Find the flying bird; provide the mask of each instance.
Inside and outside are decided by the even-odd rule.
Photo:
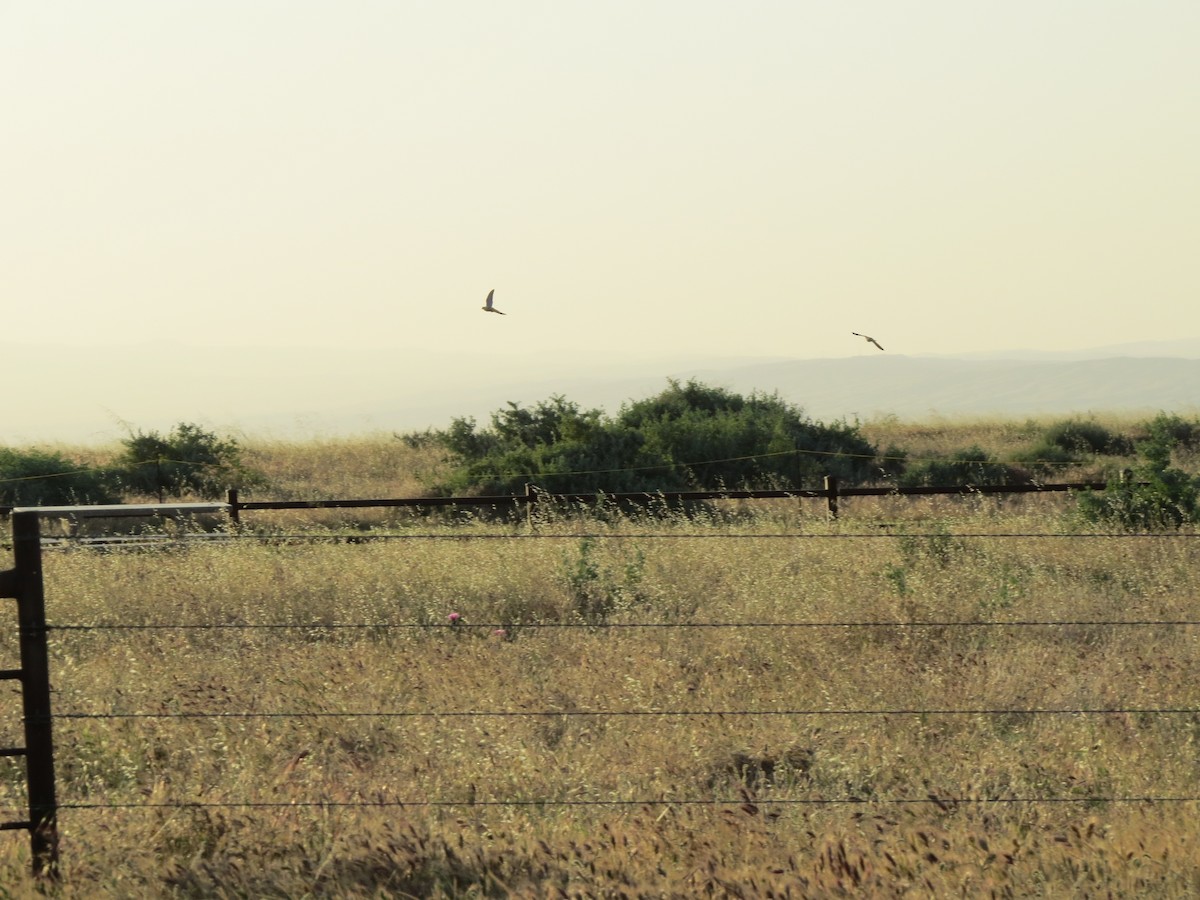
[[[876,341],[873,337],[855,332],[852,332],[853,335],[862,337],[869,343],[875,345],[878,349],[882,351],[884,350],[883,346]]]
[[[506,314],[493,306],[493,301],[494,289],[488,292],[485,304],[482,308],[484,311],[504,315]]]

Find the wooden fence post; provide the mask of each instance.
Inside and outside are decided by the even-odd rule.
[[[239,494],[237,488],[229,488],[227,494],[227,499],[229,516],[232,523],[235,527],[240,524],[240,510],[238,502]]]
[[[59,875],[59,847],[57,824],[57,805],[51,718],[49,664],[44,596],[39,512],[35,510],[17,510],[12,515],[12,528],[15,569],[3,574],[6,593],[16,598],[18,607],[19,638],[25,743],[23,753],[26,763],[29,821],[23,824],[30,832],[32,864],[35,876],[57,879]]]
[[[827,495],[828,512],[831,519],[836,519],[838,516],[839,497],[838,488],[838,476],[828,475],[824,477],[824,484]]]

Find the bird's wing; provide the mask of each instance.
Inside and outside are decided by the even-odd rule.
[[[491,309],[493,303],[494,288],[488,294],[486,300],[486,307]]]

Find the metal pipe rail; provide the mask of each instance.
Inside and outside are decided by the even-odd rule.
[[[279,501],[240,501],[237,489],[230,490],[225,505],[233,522],[240,522],[241,513],[249,511],[404,507],[415,508],[440,508],[460,506],[531,507],[539,503],[593,503],[599,500],[643,504],[658,502],[695,502],[707,500],[777,499],[826,499],[830,515],[837,516],[839,498],[878,496],[953,496],[1052,493],[1106,489],[1107,482],[1085,482],[1000,485],[841,487],[834,476],[825,478],[825,487],[818,489],[764,490],[719,490],[640,492],[607,492],[603,491],[564,493],[550,492],[529,483],[524,494],[442,497],[373,499],[334,499]]]

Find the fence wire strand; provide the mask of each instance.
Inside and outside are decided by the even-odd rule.
[[[527,809],[604,807],[633,808],[704,806],[738,808],[752,815],[775,808],[936,805],[944,809],[960,805],[1081,804],[1179,804],[1200,802],[1198,795],[1118,795],[988,797],[968,795],[964,796],[880,797],[762,797],[720,798],[560,799],[556,798],[469,800],[433,799],[404,800],[396,799],[269,801],[60,802],[57,808],[64,811],[245,810],[411,808],[468,809],[472,807]],[[440,719],[490,718],[494,719],[583,717],[644,719],[800,717],[1101,716],[1125,715],[1200,716],[1200,707],[1076,707],[1056,708],[916,708],[854,709],[846,708],[752,709],[540,710],[414,710],[227,712],[61,712],[50,718],[62,721],[94,720],[347,719],[353,718]],[[604,631],[718,629],[871,629],[1096,627],[1119,628],[1187,628],[1200,626],[1200,619],[1058,620],[1053,619],[1000,620],[811,621],[572,623],[414,623],[410,622],[306,623],[50,623],[47,630],[66,633],[173,630],[432,630],[461,633],[472,630],[569,630]],[[740,534],[723,533],[407,534],[398,535],[228,534],[219,537],[228,540],[359,543],[380,540],[511,540],[650,539],[788,540],[934,538],[1128,539],[1196,538],[1198,532],[1148,533],[908,533],[884,528],[874,532]],[[64,539],[57,547],[80,544],[80,539]]]
[[[1200,707],[1156,708],[1113,707],[1094,708],[902,708],[868,709],[821,708],[762,710],[480,710],[309,711],[159,712],[100,713],[69,712],[52,714],[51,719],[78,720],[112,720],[153,719],[164,720],[314,718],[408,718],[413,719],[575,717],[611,718],[701,718],[808,717],[831,716],[844,717],[931,716],[1076,715],[1116,715],[1120,714],[1179,715],[1200,714]]]
[[[910,620],[906,621],[804,621],[659,623],[645,622],[623,623],[517,623],[509,622],[448,624],[444,623],[237,623],[71,623],[46,625],[48,632],[191,630],[294,630],[317,631],[357,630],[410,630],[451,632],[513,630],[582,630],[590,632],[633,630],[748,629],[818,629],[885,628],[902,629],[947,628],[1112,627],[1200,627],[1199,620]]]
[[[905,805],[933,804],[945,808],[959,805],[1018,804],[1094,804],[1103,803],[1126,804],[1189,803],[1200,802],[1199,796],[1101,796],[1065,797],[1061,796],[989,797],[946,797],[930,795],[925,797],[865,798],[861,797],[801,798],[744,797],[740,798],[654,798],[628,799],[434,800],[316,801],[191,801],[134,803],[66,802],[58,805],[59,810],[95,811],[107,810],[311,809],[424,808],[467,808],[628,807],[700,806],[741,808],[751,814],[772,806]]]
[[[729,532],[717,530],[701,532],[551,532],[475,533],[460,531],[408,533],[262,532],[203,532],[162,535],[151,534],[92,537],[83,536],[43,537],[42,542],[47,549],[69,546],[119,546],[123,544],[158,543],[162,544],[245,542],[274,543],[366,543],[396,541],[461,541],[614,540],[761,540],[940,539],[1012,539],[1017,538],[1087,540],[1102,539],[1179,539],[1200,538],[1200,531],[1177,530],[1170,532],[987,532],[907,531],[897,525],[881,522],[875,531],[865,532],[832,531],[828,532]]]

